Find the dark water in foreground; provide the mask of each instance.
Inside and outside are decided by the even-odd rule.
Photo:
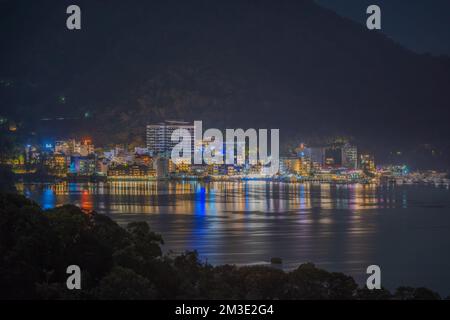
[[[339,271],[352,275],[359,283],[365,283],[367,265],[376,264],[381,267],[383,286],[392,289],[400,285],[425,286],[437,291],[446,296],[450,294],[450,190],[444,187],[422,186],[337,185],[321,184],[293,184],[250,181],[252,182],[218,182],[210,183],[186,182],[121,182],[92,184],[88,183],[35,184],[19,185],[19,190],[46,208],[71,203],[106,214],[122,225],[137,220],[146,220],[153,230],[162,234],[165,241],[164,250],[182,251],[186,249],[197,249],[202,258],[213,264],[244,264],[267,263],[271,257],[282,257],[284,269],[294,268],[301,263],[309,261],[330,271]]]

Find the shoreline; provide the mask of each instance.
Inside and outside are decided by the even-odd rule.
[[[225,182],[258,182],[277,183],[300,184],[317,184],[340,185],[394,185],[398,186],[407,185],[432,185],[436,186],[449,187],[450,181],[421,181],[389,180],[379,180],[343,181],[329,180],[307,179],[277,178],[192,178],[122,178],[94,177],[87,177],[65,178],[48,176],[36,178],[32,177],[19,176],[15,178],[15,183],[32,184],[44,184],[69,183],[113,183],[140,182],[144,183],[157,182],[198,182],[202,183]]]

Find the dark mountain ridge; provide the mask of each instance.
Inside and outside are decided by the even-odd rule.
[[[337,134],[353,136],[362,144],[378,150],[402,146],[410,147],[429,142],[448,148],[449,129],[450,67],[449,58],[415,54],[403,48],[379,32],[375,32],[319,6],[310,0],[283,1],[255,0],[233,1],[195,1],[77,1],[82,10],[82,31],[68,31],[65,27],[67,1],[44,1],[37,3],[6,1],[2,2],[1,36],[7,50],[2,50],[0,79],[14,84],[0,89],[1,113],[41,127],[40,118],[53,116],[78,117],[88,114],[91,118],[78,121],[73,129],[64,124],[58,134],[91,134],[99,143],[143,141],[145,124],[167,119],[204,120],[205,126],[232,127],[281,128],[281,140],[299,141]]]

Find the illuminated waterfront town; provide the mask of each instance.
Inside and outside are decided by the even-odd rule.
[[[275,175],[269,174],[265,165],[261,163],[250,165],[248,159],[248,148],[240,155],[244,157],[242,165],[232,164],[193,164],[186,162],[173,163],[169,154],[176,143],[171,140],[171,135],[174,130],[181,128],[193,132],[194,124],[181,121],[165,121],[161,123],[146,125],[146,146],[129,148],[123,145],[117,145],[111,148],[98,148],[90,138],[46,141],[38,145],[29,144],[22,147],[13,156],[1,161],[11,166],[14,173],[20,177],[36,181],[50,179],[76,181],[162,180],[172,179],[177,180],[270,180],[292,182],[361,183],[376,183],[381,182],[402,184],[427,183],[449,185],[448,174],[434,171],[410,172],[407,165],[389,165],[377,166],[372,154],[360,153],[357,146],[344,139],[339,139],[326,145],[308,145],[301,142],[288,154],[280,155],[279,170]],[[15,131],[14,127],[8,126],[9,131]],[[224,145],[224,149],[237,147]],[[207,145],[208,141],[203,141],[203,146]],[[235,152],[238,158],[239,153]]]

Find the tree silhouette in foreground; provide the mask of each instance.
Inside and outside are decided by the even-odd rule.
[[[134,222],[123,228],[106,216],[94,212],[86,213],[76,206],[68,205],[45,211],[36,204],[22,196],[14,194],[0,194],[0,299],[282,299],[441,299],[438,294],[426,288],[399,287],[393,295],[386,289],[370,291],[366,288],[359,288],[353,278],[342,273],[330,272],[317,268],[311,263],[306,263],[289,272],[266,266],[249,266],[239,267],[232,265],[213,266],[201,261],[196,251],[174,256],[163,255],[160,245],[164,243],[161,236],[152,232],[146,222]],[[73,264],[80,266],[82,273],[82,290],[68,290],[66,286],[66,267]]]

